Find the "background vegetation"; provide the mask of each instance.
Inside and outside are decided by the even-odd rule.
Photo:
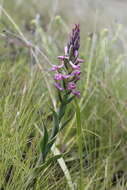
[[[78,102],[81,115],[81,125],[82,129],[81,134],[77,132],[75,112],[75,104],[73,103],[68,106],[65,117],[72,116],[72,119],[63,131],[59,135],[56,145],[49,156],[50,159],[57,154],[63,153],[63,157],[58,161],[54,158],[50,164],[45,165],[38,176],[36,190],[72,190],[76,189],[91,190],[126,190],[127,152],[127,87],[126,82],[127,78],[126,59],[126,20],[124,20],[125,6],[124,1],[102,1],[87,1],[79,0],[67,1],[13,0],[1,0],[0,19],[0,35],[1,39],[0,48],[0,190],[25,190],[26,179],[31,175],[35,163],[39,156],[41,135],[44,121],[49,131],[52,126],[52,114],[50,107],[56,105],[57,100],[53,83],[52,74],[49,72],[51,63],[55,64],[58,63],[57,56],[63,54],[63,50],[68,38],[68,35],[74,23],[80,23],[81,27],[81,40],[80,57],[86,61],[82,66],[82,75],[79,87],[81,91],[81,97]],[[82,158],[79,157],[78,146],[82,138]],[[33,52],[31,48],[32,44],[37,47],[37,51]],[[79,167],[81,158],[83,162],[83,168]],[[20,37],[21,41],[16,39],[15,35]],[[27,45],[30,41],[30,46]]]

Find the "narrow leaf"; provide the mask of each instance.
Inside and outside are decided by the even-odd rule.
[[[66,105],[66,104],[67,103],[63,102],[60,107],[59,112],[59,122],[61,120],[65,113]]]
[[[50,139],[54,138],[57,134],[59,130],[59,121],[57,113],[53,110],[52,109],[53,113],[54,125],[55,126],[53,126],[51,134]]]
[[[44,126],[44,134],[42,139],[40,143],[40,148],[43,155],[45,152],[48,141],[48,132],[46,128],[46,126]]]

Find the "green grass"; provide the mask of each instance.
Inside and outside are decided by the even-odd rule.
[[[75,189],[82,190],[126,190],[127,168],[126,161],[127,117],[127,91],[126,82],[127,78],[126,59],[126,55],[118,47],[118,43],[121,38],[122,32],[121,25],[115,27],[115,33],[109,30],[104,29],[94,34],[92,38],[82,32],[80,54],[85,61],[82,65],[82,76],[78,86],[81,91],[81,99],[77,100],[76,107],[74,102],[67,107],[65,119],[72,115],[72,119],[65,128],[59,135],[56,145],[48,156],[49,159],[58,154],[64,153],[62,158],[58,160],[54,158],[50,163],[42,167],[37,177],[36,190],[71,190]],[[56,107],[57,100],[55,94],[55,90],[53,86],[53,81],[50,71],[50,63],[58,63],[57,56],[62,54],[64,46],[67,40],[69,30],[71,29],[64,17],[54,15],[53,19],[47,18],[47,11],[43,16],[43,22],[37,23],[32,14],[35,10],[32,4],[26,4],[25,10],[25,0],[18,8],[19,12],[16,15],[8,0],[8,3],[3,4],[5,8],[2,13],[1,20],[1,29],[9,29],[18,35],[23,39],[31,40],[31,43],[41,49],[41,52],[32,52],[29,48],[7,43],[9,41],[1,38],[0,51],[0,148],[0,189],[3,185],[4,190],[25,190],[28,178],[33,174],[33,167],[37,162],[40,152],[40,144],[43,126],[43,120],[50,131],[52,125],[52,118],[51,107]],[[32,35],[29,30],[24,27],[21,18],[35,30],[36,34]],[[113,182],[114,177],[119,171],[123,171],[124,175],[119,179],[117,183]],[[28,9],[28,5],[30,5],[30,15],[22,14]],[[82,31],[87,26],[81,25]],[[21,11],[20,6],[24,7]]]

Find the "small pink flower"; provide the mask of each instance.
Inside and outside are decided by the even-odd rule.
[[[79,76],[81,73],[81,71],[79,70],[74,70],[71,75],[74,76]]]
[[[60,83],[54,83],[55,87],[61,91],[65,90],[63,89],[65,88],[62,88]]]
[[[76,84],[73,82],[69,82],[67,86],[68,91],[69,90],[72,90],[76,88]]]
[[[57,73],[56,75],[55,73],[54,79],[57,80],[62,80],[63,79],[63,75],[61,73]]]
[[[72,94],[76,95],[79,99],[80,95],[80,91],[74,91],[73,89]]]
[[[64,65],[65,64],[60,64],[62,65],[53,65],[51,69],[51,71],[57,71],[57,70],[62,68]]]
[[[71,75],[62,75],[63,79],[67,79],[71,77]]]
[[[57,58],[61,60],[62,61],[66,60],[64,59],[69,59],[69,57],[67,56],[58,56]]]
[[[73,69],[75,69],[79,70],[80,69],[80,65],[76,65],[71,62],[73,61],[71,61],[69,62]]]
[[[80,63],[84,63],[84,60],[83,59],[77,58],[76,63],[76,64]]]

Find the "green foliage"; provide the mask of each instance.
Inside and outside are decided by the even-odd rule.
[[[44,134],[40,144],[40,146],[42,157],[43,162],[45,160],[46,152],[45,153],[48,142],[49,137],[48,136],[48,132],[46,128],[46,126],[44,126],[44,130],[43,134]]]
[[[50,67],[49,63],[58,63],[56,57],[60,54],[65,43],[65,35],[68,31],[69,23],[65,22],[64,17],[60,15],[52,17],[51,8],[44,13],[40,9],[42,7],[33,1],[16,4],[17,10],[15,11],[11,1],[5,1],[5,9],[10,17],[2,12],[1,23],[1,31],[6,29],[23,38],[19,28],[22,28],[23,33],[31,43],[41,49],[41,54],[35,51],[35,54],[27,47],[18,44],[12,43],[6,38],[1,38],[0,51],[0,135],[0,188],[5,190],[25,190],[30,176],[36,180],[35,190],[59,190],[78,189],[79,181],[83,186],[84,190],[103,190],[107,189],[126,190],[126,172],[127,168],[126,164],[127,114],[127,93],[126,82],[127,78],[126,61],[126,56],[122,50],[118,47],[120,42],[125,43],[123,35],[122,27],[119,25],[115,27],[115,33],[106,29],[94,34],[93,37],[82,34],[82,46],[80,50],[81,57],[86,61],[81,65],[82,69],[82,75],[79,87],[81,91],[81,99],[77,100],[76,107],[72,103],[73,97],[68,97],[63,103],[61,99],[61,107],[58,114],[55,108],[58,102],[55,102],[55,90],[52,84],[53,82],[49,71]],[[45,162],[35,168],[40,153],[40,149]],[[35,7],[36,6],[41,14],[41,19],[38,23],[35,17]],[[52,150],[54,142],[60,152],[59,154]],[[81,24],[81,30],[85,30],[87,24]],[[29,30],[29,28],[35,32],[33,36]],[[10,20],[17,22],[16,27]],[[122,178],[117,179],[120,172]],[[49,15],[51,15],[51,22],[49,23]],[[55,138],[58,133],[58,139]],[[51,106],[53,110],[49,109]]]

